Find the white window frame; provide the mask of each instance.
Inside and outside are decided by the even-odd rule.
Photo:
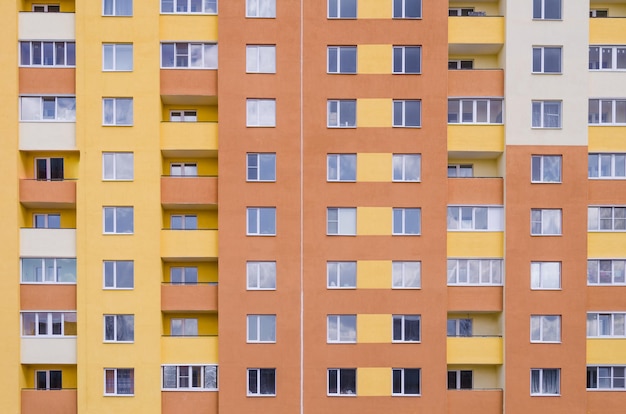
[[[109,72],[129,72],[133,71],[134,59],[133,43],[102,43],[102,70]],[[118,61],[123,62],[117,55],[121,54],[125,48],[129,48],[130,52],[130,68],[122,66],[120,62],[118,68]],[[110,65],[107,64],[106,56],[109,52],[111,59]]]
[[[30,96],[22,95],[20,98],[20,122],[53,122],[74,123],[76,120],[76,100],[75,96]],[[31,118],[25,118],[26,111],[24,109],[24,103],[28,101],[38,101],[39,110],[37,114]],[[54,102],[54,114],[50,116],[46,114],[45,103]],[[61,102],[64,102],[66,106],[60,106]]]
[[[421,343],[421,315],[413,314],[415,315],[408,315],[404,314],[400,315],[394,314],[392,317],[392,343]],[[417,322],[417,333],[418,339],[407,339],[407,321]],[[399,335],[396,335],[396,321],[400,322],[399,323]]]
[[[393,116],[392,125],[393,127],[414,128],[421,128],[422,124],[422,110],[421,100],[393,100]],[[409,112],[409,106],[417,105],[417,118],[415,121]],[[400,116],[396,116],[399,112]]]
[[[64,158],[60,157],[35,157],[34,160],[34,168],[35,166],[34,176],[37,180],[54,181],[61,181],[65,178],[64,175]],[[40,169],[40,161],[43,161],[44,165]],[[40,177],[40,173],[45,174],[45,177]],[[54,177],[53,175],[53,171],[55,172]],[[55,164],[53,169],[53,163]]]
[[[356,19],[358,16],[358,0],[328,0],[327,15],[327,19]],[[350,3],[354,3],[354,13],[349,15],[342,15],[342,2]],[[333,5],[330,3],[336,3]],[[334,6],[336,7],[330,7]],[[352,10],[349,11],[352,12]]]
[[[353,207],[327,207],[327,219],[326,234],[329,236],[356,236],[357,218],[357,209]],[[337,220],[331,220],[330,215],[336,213],[337,217]],[[330,227],[336,222],[336,230]]]
[[[246,227],[247,230],[246,235],[251,236],[276,236],[277,219],[276,214],[276,207],[249,207],[245,210],[247,211],[246,218],[247,216]],[[267,213],[273,212],[273,221],[274,227],[272,231],[268,232],[263,232],[263,227],[262,221],[264,212]],[[256,223],[256,228],[250,228],[250,220],[254,215]]]
[[[449,390],[472,389],[474,384],[473,377],[473,370],[447,370],[448,375],[447,388]],[[466,387],[462,386],[462,375],[468,373],[469,373],[471,378],[471,387]],[[454,379],[454,383],[455,381],[454,387],[450,387],[450,374],[454,374],[455,378]]]
[[[218,68],[218,47],[217,43],[211,42],[161,42],[160,47],[160,69],[167,69],[202,70],[214,70]],[[171,54],[172,60],[168,62],[164,61],[167,54]],[[181,48],[185,48],[184,52]]]
[[[214,15],[218,15],[218,0],[200,0],[201,7],[202,11],[191,11],[192,0],[160,0],[160,7],[161,5],[160,12],[162,14],[188,14],[195,15],[199,14]],[[177,3],[182,3],[183,1],[187,3],[186,8],[187,11],[177,11]],[[171,4],[172,11],[164,11],[164,3]]]
[[[357,46],[344,46],[327,46],[327,74],[354,74],[358,73],[358,50]],[[342,61],[343,61],[349,58],[342,53],[344,52],[354,52],[354,70],[349,70],[342,67]],[[336,64],[336,68],[331,68],[331,57],[334,57]]]
[[[393,5],[393,12],[392,14],[394,19],[422,19],[422,0],[394,0]],[[419,13],[414,16],[409,14],[407,10],[409,6],[408,3],[417,3],[419,6]]]
[[[357,339],[357,315],[353,314],[329,314],[327,317],[327,343],[331,344],[340,343],[356,343]],[[336,327],[336,331],[335,335],[331,337],[331,323],[334,323]],[[351,332],[351,326],[343,327],[344,322],[346,324],[353,324],[354,328],[354,332]]]
[[[587,338],[626,338],[626,313],[622,312],[587,312]],[[604,335],[603,330],[604,326],[608,329],[608,333]]]
[[[357,396],[357,368],[329,368],[327,371],[327,396],[331,397],[353,397]],[[342,372],[345,374],[350,374],[354,376],[354,389],[345,390],[346,386],[342,387],[341,382]],[[336,392],[331,392],[331,375],[335,376],[336,388]]]
[[[588,259],[587,266],[587,286],[622,286],[626,285],[626,259]],[[608,276],[611,282],[606,282]]]
[[[104,206],[103,209],[103,234],[123,234],[125,235],[134,234],[134,208],[131,206]],[[122,211],[119,209],[130,209],[131,224],[131,228],[129,232],[118,232],[118,222],[117,213]],[[112,211],[113,215],[113,223],[112,221],[113,231],[106,231],[107,224],[107,211]]]
[[[605,365],[601,365],[599,366],[587,366],[587,391],[597,390],[600,391],[606,391],[610,390],[615,391],[626,391],[626,366],[622,365],[611,366]],[[595,387],[590,387],[589,377],[592,372],[595,377]],[[618,369],[622,373],[617,373]],[[609,383],[607,387],[606,381]],[[600,384],[602,380],[603,384]]]
[[[134,152],[102,152],[102,181],[134,181]],[[130,162],[130,174],[125,174],[124,168],[124,164]],[[107,159],[111,164],[112,169],[108,172],[107,165]],[[125,169],[129,169],[127,165]]]
[[[626,232],[626,206],[588,206],[588,232]],[[610,217],[607,217],[607,213],[610,213]],[[606,226],[610,223],[610,227]]]
[[[392,154],[392,182],[421,182],[421,154]],[[418,171],[411,171],[412,167]]]
[[[589,45],[589,56],[593,53],[598,55],[597,66],[592,64],[591,58],[589,61],[589,71],[622,71],[626,70],[626,62],[620,62],[622,67],[618,67],[618,54],[626,54],[626,45],[595,45]],[[610,59],[604,57],[605,52],[610,55]]]
[[[272,74],[276,73],[276,45],[246,45],[246,73],[259,73]]]
[[[392,55],[392,74],[422,74],[422,47],[418,45],[409,45],[401,46],[393,46]],[[416,48],[418,52],[418,66],[419,66],[417,70],[407,69],[407,65],[411,64],[407,60],[407,51],[411,50]],[[395,63],[396,53],[401,58],[400,67],[396,67],[396,61]]]
[[[76,311],[55,311],[51,312],[45,311],[20,311],[21,335],[22,338],[33,338],[31,337],[45,338],[76,337],[76,335],[70,335],[65,333],[66,316],[72,318],[67,322],[76,325]],[[25,333],[25,324],[24,319],[26,315],[34,315],[34,331],[33,335]],[[60,324],[60,330],[58,333],[54,333],[54,324]],[[42,326],[46,326],[46,333],[41,333],[40,329]],[[56,317],[56,321],[53,319]]]
[[[199,335],[199,331],[198,318],[175,318],[170,318],[170,336],[179,337],[196,337]],[[173,333],[173,323],[180,323],[180,333]]]
[[[531,217],[530,232],[531,236],[561,236],[563,231],[563,226],[562,209],[537,209],[533,208],[531,211]],[[549,214],[554,214],[558,211],[558,229],[554,232],[548,232],[549,230],[546,226],[549,224],[546,215]],[[539,231],[534,230],[533,225],[535,224],[541,227],[540,228]],[[540,218],[536,219],[532,216],[535,216],[537,212],[540,213]]]
[[[341,100],[331,99],[327,101],[327,128],[357,128],[357,100],[353,99],[343,99]],[[347,120],[343,125],[341,124],[342,118],[342,112],[346,112],[344,111],[354,112],[354,119]],[[336,111],[332,113],[332,107],[335,105]]]
[[[276,127],[276,99],[264,99],[248,98],[246,101],[246,127]]]
[[[134,314],[105,314],[103,317],[103,343],[134,343]],[[120,329],[123,329],[122,325],[130,326],[132,330],[131,334],[132,338],[127,340],[119,339],[120,333]],[[113,323],[113,332],[107,332],[107,323]]]
[[[448,98],[448,124],[470,124],[493,125],[502,125],[504,117],[504,103],[503,98]],[[466,114],[463,109],[471,106],[471,113],[472,119],[465,119],[464,116]],[[484,116],[485,120],[479,120],[479,114]],[[458,112],[452,112],[454,106],[458,108]],[[456,119],[451,118],[452,113],[456,115]],[[478,108],[480,106],[485,108]]]
[[[358,269],[356,261],[327,261],[327,289],[356,289],[357,285],[357,273]]]
[[[597,99],[589,99],[589,107],[588,124],[591,126],[599,125],[606,126],[622,126],[626,125],[626,99],[605,99],[599,98]],[[618,122],[618,117],[622,120]]]
[[[473,319],[469,318],[447,318],[446,331],[448,337],[472,337],[474,324],[473,323]],[[455,334],[451,334],[451,329],[449,328],[453,328]],[[463,330],[469,330],[469,335],[467,331]]]
[[[20,260],[20,284],[76,284],[77,275],[76,262],[76,258],[60,258],[46,257],[42,258],[36,257],[22,257]],[[29,281],[24,279],[24,260],[32,261],[35,260],[41,260],[41,266],[35,268],[36,272],[35,278],[41,280]],[[60,272],[62,268],[59,263],[59,260],[67,261],[74,260],[74,267],[75,272],[73,276],[74,281],[59,281],[63,278]],[[51,264],[53,266],[47,266]]]
[[[447,212],[447,231],[458,231],[462,232],[466,231],[477,232],[499,232],[504,230],[504,211],[502,206],[467,206],[449,205]],[[486,215],[486,228],[478,228],[480,218],[478,214],[484,212]],[[464,220],[464,214],[471,213],[471,221]]]
[[[170,230],[199,230],[198,223],[198,216],[194,214],[170,214]],[[174,227],[173,220],[180,220],[180,226]]]
[[[336,153],[332,154],[327,154],[327,182],[356,182],[357,168],[357,161],[358,159],[357,154],[345,154]],[[343,166],[347,166],[352,171],[345,171]],[[348,177],[344,176],[343,172],[347,172]],[[334,169],[335,174],[332,173]]]
[[[249,314],[246,321],[247,323],[247,343],[276,343],[276,315],[268,314]],[[263,335],[263,328],[266,328],[270,330],[270,339]]]
[[[532,119],[531,124],[532,129],[562,129],[562,101],[558,100],[533,100],[531,108]],[[558,106],[558,114],[553,114],[546,112],[547,107],[548,105],[553,106]],[[556,117],[557,121],[557,125],[552,125],[554,122],[547,122],[548,117]]]
[[[463,259],[448,258],[447,263],[447,286],[502,286],[504,278],[504,268],[502,259],[492,258],[483,258]]]
[[[33,213],[33,228],[57,229],[61,228],[61,217],[60,213]],[[43,221],[42,225],[38,225],[38,223],[41,219]],[[51,223],[51,218],[54,218],[55,222]],[[58,223],[58,225],[55,224]]]
[[[604,18],[609,17],[608,14],[608,9],[590,9],[589,17],[592,18]]]
[[[127,16],[125,17],[133,16],[133,0],[102,0],[103,7],[102,16]],[[126,3],[126,8],[128,8],[128,4],[130,4],[130,14],[121,9],[119,11],[117,6],[121,4],[120,8],[123,7],[124,3]],[[111,11],[107,13],[107,4],[109,3]]]
[[[198,177],[198,168],[197,163],[193,162],[170,162],[170,177]]]
[[[588,179],[619,179],[621,180],[626,179],[626,153],[590,153],[588,156]],[[602,168],[608,164],[609,173],[607,175],[606,173],[604,168]]]
[[[530,343],[561,343],[561,315],[530,315]],[[550,325],[551,321],[555,321],[557,331],[555,332],[556,338],[548,338],[552,334],[550,331]]]
[[[247,396],[262,397],[272,397],[276,396],[276,368],[247,368]],[[273,392],[266,393],[261,390],[268,387],[263,385],[263,374],[265,370],[269,374],[273,374],[274,383],[270,386]],[[255,386],[256,388],[256,392],[253,392],[250,388],[250,379],[251,372],[256,372],[256,382]]]
[[[182,110],[170,110],[169,118],[169,122],[198,122],[197,110]]]
[[[276,18],[276,0],[246,0],[246,12],[245,14],[246,18]]]
[[[251,182],[276,182],[276,153],[246,153],[246,181]],[[255,161],[256,165],[250,162]]]
[[[421,289],[421,261],[392,261],[392,289]],[[410,278],[411,270],[412,267],[417,268],[412,270],[417,272],[417,278]]]
[[[560,378],[561,370],[558,368],[534,368],[530,370],[530,396],[560,396]],[[557,371],[557,385],[558,389],[556,393],[549,393],[543,389],[543,377],[545,371]],[[539,392],[533,392],[532,387],[532,381],[533,372],[537,372],[538,374],[539,388]]]
[[[562,46],[533,46],[532,51],[532,65],[531,72],[534,74],[562,74]],[[557,49],[559,53],[558,60],[558,70],[550,70],[546,69],[546,51],[552,51]],[[536,61],[538,58],[538,62]]]
[[[104,260],[103,263],[103,289],[108,290],[130,290],[134,289],[134,260]],[[119,274],[118,266],[123,264],[130,264],[131,276],[131,286],[118,286],[118,272]],[[111,273],[110,275],[111,281],[109,284],[107,281],[107,275],[108,271],[107,267],[110,267]]]
[[[531,277],[531,290],[561,290],[561,272],[562,266],[561,262],[534,261],[530,263]],[[558,266],[558,287],[551,286],[549,278],[551,268],[554,268]]]
[[[421,368],[392,368],[392,396],[421,396]],[[417,371],[418,377],[418,393],[411,393],[406,390],[406,373],[408,370],[413,371]],[[401,390],[399,392],[394,389],[393,384],[395,382],[393,376],[400,375]]]
[[[185,365],[179,365],[163,364],[161,371],[161,391],[199,391],[203,392],[210,391],[218,391],[218,365],[199,365],[195,364]],[[201,386],[193,386],[193,380],[194,370],[199,368],[199,374],[198,381]],[[173,374],[174,378],[170,378],[169,381],[173,380],[176,384],[167,384],[168,380],[166,377]],[[189,383],[185,386],[185,381]]]
[[[247,290],[276,290],[276,261],[248,261],[246,265],[247,281]]]
[[[36,390],[63,390],[62,381],[63,383],[62,376],[62,370],[59,369],[55,370],[35,370],[35,380],[34,384]],[[60,383],[60,387],[52,387],[52,375],[58,375],[58,380]],[[44,374],[45,387],[40,387],[38,378],[40,374]]]
[[[104,396],[134,396],[134,381],[135,377],[134,372],[134,368],[104,368],[104,390],[103,392]],[[130,392],[120,392],[119,385],[119,374],[124,373],[130,374]],[[106,380],[107,372],[113,372],[113,392],[107,392],[107,384]]]
[[[562,155],[531,155],[531,183],[562,183]],[[548,175],[549,161],[554,161],[558,159],[558,179],[553,179]]]
[[[392,235],[415,236],[421,235],[421,208],[392,208]],[[407,219],[407,214],[412,213],[417,215],[417,231],[413,231],[410,227],[414,226],[416,223],[409,223]]]
[[[448,175],[447,173],[448,178],[469,178],[474,177],[473,170],[473,164],[448,164]],[[469,175],[463,172],[469,171]]]
[[[76,59],[75,54],[75,42],[63,41],[19,41],[19,66],[22,67],[75,67],[75,63]],[[53,58],[51,63],[46,63],[46,56]],[[59,51],[59,46],[62,46],[62,57],[60,57]],[[37,46],[39,50],[37,54],[36,51]],[[32,63],[36,61],[41,63]]]
[[[171,266],[170,269],[170,284],[175,285],[198,285],[198,276],[199,274],[197,266]],[[178,280],[174,281],[175,277]]]
[[[562,0],[534,0],[533,5],[533,13],[532,15],[534,20],[562,20],[562,12],[563,14],[562,5]],[[546,10],[547,2],[559,3],[559,17],[546,17]],[[539,10],[536,8],[539,7]]]
[[[102,101],[103,114],[102,123],[103,126],[132,126],[134,122],[134,102],[133,98],[103,98]],[[128,107],[129,111],[125,113],[122,113],[123,109],[119,107],[122,103],[126,104],[131,103]]]
[[[469,70],[474,69],[474,62],[473,60],[465,59],[449,59],[448,62],[448,70]]]
[[[60,4],[39,4],[35,3],[33,4],[32,5],[32,12],[46,12],[44,13],[53,12],[60,12]]]

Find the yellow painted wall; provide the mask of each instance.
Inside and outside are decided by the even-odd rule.
[[[357,167],[356,176],[358,182],[391,182],[392,176],[392,153],[359,153],[357,156]]]
[[[62,370],[62,388],[77,388],[77,370],[75,365],[44,365],[23,365],[24,376],[26,380],[24,387],[27,388],[35,388],[35,375],[36,371],[51,370]]]
[[[504,125],[458,125],[448,125],[448,151],[466,151],[489,152],[500,152],[504,151]]]
[[[211,313],[212,314],[200,313],[163,313],[163,325],[162,327],[164,335],[171,335],[170,327],[171,319],[190,318],[198,319],[198,336],[209,335],[218,335],[218,321],[217,314]]]
[[[357,45],[357,72],[361,74],[388,74],[392,73],[392,45],[373,45]]]
[[[500,366],[494,365],[448,365],[447,369],[450,371],[453,370],[469,370],[473,371],[473,389],[485,389],[502,388],[502,385],[498,379]]]
[[[626,132],[626,127],[612,126],[590,126],[588,129],[589,152],[626,152],[626,142],[624,139]]]
[[[388,207],[357,207],[357,235],[391,235],[392,231],[392,209]]]
[[[447,360],[448,364],[479,364],[498,365],[503,363],[503,349],[501,337],[447,337]]]
[[[473,335],[502,335],[502,329],[500,325],[500,317],[498,313],[448,313],[448,319],[472,319],[472,323]]]
[[[49,2],[42,0],[34,0],[36,1],[27,0],[29,1],[21,0],[20,11],[32,12],[32,4],[59,4],[61,12],[75,12],[75,4],[74,0],[56,0]]]
[[[197,110],[197,122],[217,122],[218,118],[218,106],[200,105],[193,105],[162,105],[162,121],[170,121],[170,111],[175,110]]]
[[[171,228],[171,215],[196,215],[198,222],[198,229],[216,229],[218,225],[218,214],[216,210],[163,210],[163,228]]]
[[[392,316],[388,314],[359,314],[357,317],[357,343],[390,343],[392,338]]]
[[[392,261],[357,261],[357,289],[389,289],[392,284]]]
[[[198,283],[217,282],[218,280],[218,262],[165,262],[163,272],[163,282],[170,282],[170,268],[175,267],[194,266],[198,268]]]
[[[215,15],[160,15],[158,21],[151,21],[159,30],[159,34],[158,38],[163,41],[198,41],[215,42],[218,38],[218,17]]]
[[[359,0],[357,6],[357,17],[360,19],[388,19],[392,17],[392,0]]]
[[[624,247],[626,244],[626,233],[616,232],[590,232],[588,235],[588,257],[595,258],[609,258],[624,257]]]
[[[163,175],[170,175],[170,168],[172,163],[181,163],[185,162],[190,163],[196,163],[199,176],[216,176],[218,173],[218,158],[186,158],[178,157],[176,158],[163,158]]]
[[[626,339],[610,338],[606,339],[587,339],[586,345],[587,364],[590,365],[596,364],[607,365],[613,364],[620,365],[626,364],[626,356],[624,352],[626,348]]]
[[[64,179],[78,179],[79,161],[79,152],[27,152],[21,152],[20,155],[21,161],[20,178],[35,178],[35,159],[40,158],[64,158]]]
[[[448,60],[474,60],[474,69],[500,69],[501,67],[497,55],[449,55]]]
[[[497,159],[475,159],[471,158],[465,159],[452,158],[448,160],[448,164],[461,164],[465,165],[470,164],[473,166],[473,171],[474,177],[499,177],[498,164]]]
[[[599,18],[589,18],[589,44],[610,44],[608,45],[622,44],[626,43],[626,35],[624,32],[625,24],[621,19]]]
[[[504,236],[503,232],[449,232],[447,234],[447,256],[458,258],[479,258],[484,257],[499,258],[503,258]]]
[[[357,99],[357,127],[392,127],[392,99]]]
[[[364,396],[387,396],[391,395],[392,387],[392,375],[391,368],[380,367],[357,368],[357,379],[356,383],[357,387],[357,395],[361,397]]]

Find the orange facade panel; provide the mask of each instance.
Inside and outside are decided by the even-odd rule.
[[[607,414],[620,413],[624,412],[624,408],[626,405],[626,393],[622,392],[608,391],[594,391],[586,392],[587,402],[586,413],[591,414]]]
[[[217,177],[161,177],[161,203],[165,208],[188,207],[196,206],[200,207],[213,205],[217,205]]]
[[[503,308],[503,288],[500,286],[448,286],[448,312],[454,312],[460,311],[467,312],[501,312]]]
[[[21,67],[19,70],[19,94],[76,94],[75,81],[75,68],[35,68]]]
[[[218,411],[218,392],[185,392],[178,391],[174,392],[162,392],[162,401],[161,414],[177,414],[185,412],[191,412],[199,414],[216,414]]]
[[[588,181],[589,205],[598,205],[605,204],[609,205],[622,204],[626,204],[626,180],[596,180],[592,179]]]
[[[169,284],[163,284],[161,288],[161,309],[165,312],[169,311],[174,312],[218,311],[218,288],[217,284],[199,284],[191,285]]]
[[[448,413],[452,413],[481,414],[501,414],[503,411],[503,405],[502,390],[449,390],[447,393]]]
[[[76,310],[76,285],[72,284],[65,285],[57,284],[22,284],[20,287],[20,309],[25,310]]]
[[[453,97],[458,96],[504,96],[504,71],[500,69],[476,69],[472,70],[448,70],[448,95]]]
[[[77,414],[77,391],[72,389],[56,390],[35,390],[29,389],[21,391],[21,414],[38,414],[42,413],[51,414]]]
[[[31,208],[47,208],[51,207],[60,208],[69,208],[75,206],[76,202],[76,181],[42,181],[30,179],[21,179],[19,187],[20,195],[20,202],[25,206]]]
[[[174,96],[208,97],[217,96],[217,70],[211,70],[174,69],[162,69],[160,72],[160,94],[167,97]]]
[[[448,204],[454,204],[503,205],[503,179],[499,178],[448,178]]]

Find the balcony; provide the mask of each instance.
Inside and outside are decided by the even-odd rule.
[[[589,232],[587,245],[588,247],[588,257],[593,258],[610,258],[623,257],[624,253],[624,246],[626,246],[626,233],[622,232]]]
[[[626,365],[626,356],[624,353],[624,349],[626,349],[626,339],[614,338],[588,338],[586,342],[586,361],[588,365]]]
[[[72,310],[76,309],[76,284],[20,284],[20,310],[31,310],[44,309],[52,311],[59,311]]]
[[[499,52],[503,45],[505,36],[504,31],[504,17],[496,16],[454,16],[448,18],[448,33],[449,53],[455,55],[495,54]]]
[[[75,336],[69,336],[65,337],[21,337],[21,364],[76,364],[77,359],[76,354],[76,345],[77,341]]]
[[[198,414],[216,414],[218,411],[218,392],[175,391],[175,392],[162,391],[161,396],[162,401],[161,408],[161,414],[168,414],[193,413]]]
[[[19,150],[24,151],[72,151],[76,150],[76,134],[74,122],[19,122]]]
[[[192,157],[205,156],[217,153],[218,145],[218,122],[161,122],[161,150],[166,157]]]
[[[502,178],[448,178],[448,204],[459,204],[470,205],[474,204],[483,205],[503,205],[503,182]]]
[[[60,94],[75,95],[75,68],[61,68],[39,67],[35,68],[25,67],[19,67],[19,94],[52,94],[56,95]],[[54,78],[54,82],[49,81]]]
[[[20,199],[20,203],[28,208],[53,208],[58,209],[75,208],[76,202],[76,181],[67,180],[61,181],[49,181],[30,179],[21,179],[19,185]]]
[[[216,312],[218,309],[218,285],[215,283],[208,283],[190,284],[186,285],[178,284],[163,283],[161,287],[161,310],[164,312],[186,312],[207,311]]]
[[[161,203],[163,207],[167,209],[180,208],[206,208],[217,204],[217,177],[200,177],[168,176],[161,178]]]
[[[473,157],[495,158],[501,154],[504,150],[504,126],[497,124],[455,124],[453,125],[448,125],[448,147],[449,157],[466,158],[466,154],[471,153]]]
[[[622,17],[616,17],[612,18],[597,18],[589,19],[589,44],[621,45],[626,43],[626,18]]]
[[[75,40],[75,13],[47,13],[25,12],[20,12],[18,19],[18,39],[23,40]]]
[[[610,126],[590,126],[588,129],[588,141],[589,152],[626,152],[626,144],[623,138],[626,131],[626,127]],[[597,73],[600,75],[605,74],[610,75],[611,71],[604,73]],[[595,74],[591,73],[592,77]]]
[[[161,232],[161,258],[171,261],[179,260],[183,261],[187,260],[204,261],[211,259],[216,259],[218,256],[218,231],[205,229],[197,230],[177,230],[163,229]]]
[[[448,413],[457,413],[466,412],[468,407],[474,407],[480,410],[480,414],[502,414],[503,410],[503,393],[501,389],[473,389],[469,390],[447,390]]]
[[[503,346],[502,337],[498,336],[473,336],[469,337],[447,337],[447,364],[463,365],[472,364],[481,365],[485,364],[492,365],[501,365],[503,362]]]
[[[35,228],[22,228],[20,231],[20,255],[23,257],[52,257],[69,258],[76,257],[76,229],[57,229]]]
[[[448,231],[447,236],[447,257],[468,258],[484,257],[491,258],[503,258],[504,232],[457,231],[459,232]]]
[[[471,70],[448,70],[448,96],[504,96],[504,71],[501,69],[475,69]]]
[[[502,286],[448,286],[448,312],[459,312],[463,311],[468,312],[501,312],[503,308],[503,290]]]
[[[210,105],[216,103],[217,91],[217,70],[207,69],[162,69],[160,72],[160,93],[163,103],[171,105]]]
[[[184,363],[189,364],[218,364],[218,335],[208,335],[206,336],[163,336],[161,339],[161,360],[162,364],[179,364],[184,357]]]
[[[21,414],[39,414],[43,413],[50,414],[77,414],[77,389],[47,390],[22,389],[21,394]]]

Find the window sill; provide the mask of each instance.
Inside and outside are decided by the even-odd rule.
[[[193,388],[178,388],[174,389],[168,388],[161,388],[162,393],[163,392],[215,392],[220,391],[216,388],[201,389]]]
[[[210,13],[212,12],[162,12],[161,10],[160,15],[169,16],[174,16],[181,15],[186,16],[190,15],[193,16],[197,15],[204,16],[218,16],[217,12]]]
[[[247,394],[247,397],[256,398],[263,398],[272,397],[276,397],[276,394]]]
[[[535,127],[531,126],[531,129],[534,130],[561,130],[564,128],[560,127]]]

